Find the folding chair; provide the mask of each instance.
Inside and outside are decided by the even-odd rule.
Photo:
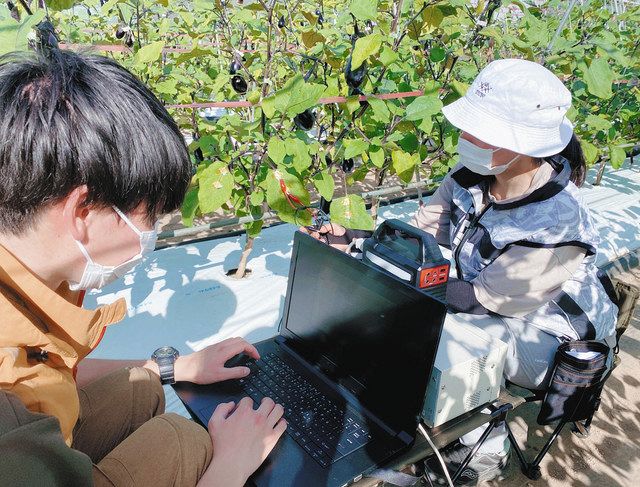
[[[582,411],[577,417],[574,413],[576,409],[580,410],[584,404],[577,403],[574,409],[565,412],[542,449],[532,462],[527,461],[508,424],[506,424],[509,440],[520,462],[523,474],[534,481],[541,477],[540,463],[551,447],[567,423],[574,423],[574,432],[583,437],[588,436],[590,427],[594,414],[599,408],[602,389],[604,384],[615,368],[619,365],[620,361],[618,354],[619,348],[617,344],[614,350],[614,358],[610,369],[595,382],[589,385],[595,391],[595,399],[590,402],[588,410],[586,414]],[[619,311],[616,327],[617,343],[622,335],[627,329],[640,295],[640,289],[633,285],[617,280],[613,280]],[[529,402],[542,401],[541,409],[548,406],[549,389],[538,391],[531,391],[533,395],[526,397],[524,401]],[[538,420],[539,424],[549,424],[546,422],[540,422],[540,414]]]

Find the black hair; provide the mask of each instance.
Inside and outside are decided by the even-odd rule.
[[[32,53],[11,53],[0,57],[0,232],[19,234],[33,227],[36,215],[46,205],[60,200],[82,184],[88,187],[87,205],[109,206],[114,205],[126,213],[145,202],[148,221],[153,221],[159,214],[171,212],[180,207],[192,174],[192,166],[184,139],[175,122],[157,98],[132,74],[114,61],[101,56],[54,49],[47,55]]]
[[[579,187],[584,183],[586,175],[586,162],[581,145],[577,137],[574,133],[568,144],[559,155],[568,160],[572,169],[570,177],[571,181],[577,186]]]

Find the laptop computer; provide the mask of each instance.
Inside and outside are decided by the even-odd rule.
[[[193,416],[205,427],[216,405],[250,396],[257,405],[266,395],[284,406],[288,428],[271,454],[249,480],[256,486],[343,486],[361,477],[409,447],[414,439],[446,312],[444,303],[388,274],[298,231],[294,238],[287,292],[278,336],[255,344],[262,358],[257,361],[242,356],[232,359],[234,366],[241,362],[253,370],[248,377],[205,386],[186,383],[175,384],[175,390]]]

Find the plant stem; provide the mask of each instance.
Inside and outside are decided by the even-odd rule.
[[[140,27],[140,18],[139,5],[139,1],[140,0],[136,1],[136,18],[137,38],[138,48],[141,48]]]
[[[372,198],[371,207],[371,215],[374,222],[377,220],[380,199],[379,195]],[[376,169],[375,174],[376,184],[376,188],[380,188],[384,180],[386,174],[386,168],[382,168],[380,169]]]
[[[27,4],[25,0],[19,0],[19,2],[22,6],[28,15],[33,15],[33,13],[28,4]]]
[[[238,267],[234,276],[237,279],[242,279],[245,275],[247,267],[248,259],[253,247],[254,239],[253,237],[249,237],[247,233],[246,242],[239,262]]]
[[[261,96],[262,98],[266,97],[269,86],[267,82],[270,75],[270,69],[272,61],[272,48],[273,26],[273,12],[275,5],[275,0],[268,9],[266,5],[263,0],[260,0],[260,2],[267,12],[268,16],[267,48],[262,87],[261,92]]]
[[[391,29],[390,33],[394,35],[397,30],[398,24],[401,14],[403,5],[403,0],[399,0],[396,4],[396,10],[394,14],[394,18],[392,22]]]
[[[601,180],[603,176],[606,164],[606,160],[604,157],[600,157],[600,163],[595,182],[593,184],[594,186],[598,186],[601,184]]]

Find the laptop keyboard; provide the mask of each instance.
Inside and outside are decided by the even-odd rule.
[[[251,361],[245,365],[253,371],[250,375],[239,380],[244,392],[258,404],[265,397],[269,397],[285,408],[284,416],[288,423],[287,433],[324,468],[365,445],[372,439],[363,417],[328,398],[275,354],[271,353],[262,356],[259,361]]]

